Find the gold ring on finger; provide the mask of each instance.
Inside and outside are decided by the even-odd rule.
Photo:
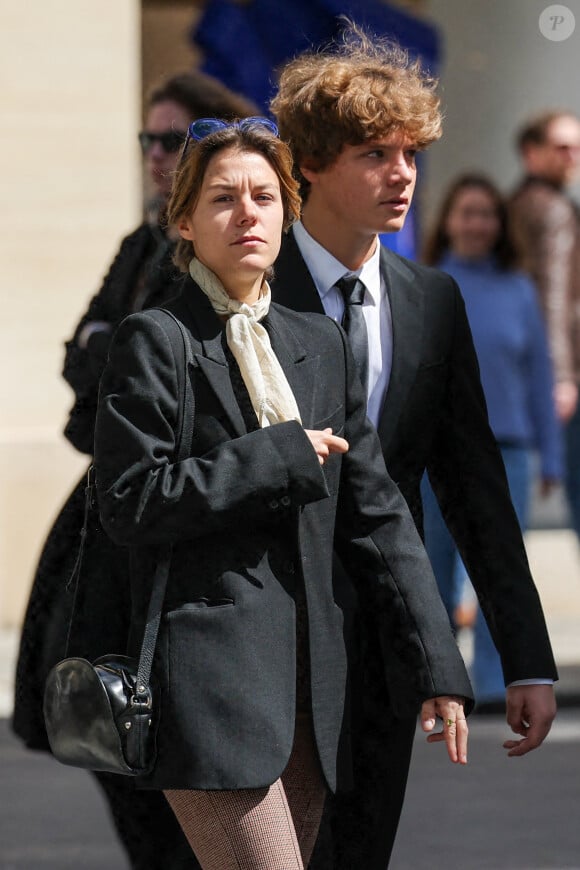
[[[455,724],[455,721],[449,718],[445,720],[445,725],[448,727],[450,727]]]

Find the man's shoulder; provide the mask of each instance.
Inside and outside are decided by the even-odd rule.
[[[381,246],[381,269],[386,272],[386,277],[388,281],[389,273],[393,273],[401,279],[412,282],[425,291],[431,292],[434,287],[454,293],[456,288],[455,280],[449,275],[440,269],[415,262],[392,251],[385,246]]]

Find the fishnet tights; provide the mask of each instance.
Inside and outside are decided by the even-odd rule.
[[[280,779],[267,788],[229,791],[169,790],[164,792],[203,870],[303,870],[307,866],[315,844],[325,799],[326,790],[314,741],[310,716],[298,714],[293,748],[289,762]]]

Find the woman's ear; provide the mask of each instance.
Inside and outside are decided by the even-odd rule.
[[[185,239],[193,242],[194,240],[193,231],[190,220],[184,217],[178,221],[177,228],[179,233],[181,237]]]

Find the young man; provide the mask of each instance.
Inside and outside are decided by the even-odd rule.
[[[378,429],[388,470],[400,487],[421,529],[420,481],[425,468],[476,589],[502,661],[507,687],[507,722],[521,739],[505,741],[509,756],[522,755],[538,746],[548,733],[556,711],[552,683],[557,676],[541,606],[530,573],[519,527],[510,500],[502,462],[489,426],[473,345],[460,292],[450,276],[409,262],[380,246],[377,234],[401,230],[411,202],[417,175],[415,153],[440,138],[441,120],[435,82],[396,48],[382,46],[355,32],[336,53],[303,54],[285,67],[272,107],[283,137],[291,144],[304,195],[302,221],[288,234],[275,267],[273,294],[276,301],[302,311],[323,311],[345,324],[367,388],[369,416]],[[404,796],[416,719],[396,716],[397,697],[386,698],[376,665],[376,619],[364,601],[358,601],[355,620],[361,667],[352,679],[356,715],[351,727],[356,789],[333,804],[331,820],[335,870],[383,870],[388,864]],[[361,279],[364,295],[357,297],[336,285],[347,275]],[[327,866],[323,846],[310,864],[313,869]]]
[[[578,399],[580,383],[580,212],[566,190],[580,173],[580,118],[568,112],[551,111],[528,120],[520,130],[517,139],[518,148],[525,170],[525,176],[511,197],[510,210],[514,235],[523,253],[525,266],[535,280],[546,322],[555,372],[555,398],[557,411],[564,428],[566,468],[565,480],[573,527],[580,542],[580,403]]]

